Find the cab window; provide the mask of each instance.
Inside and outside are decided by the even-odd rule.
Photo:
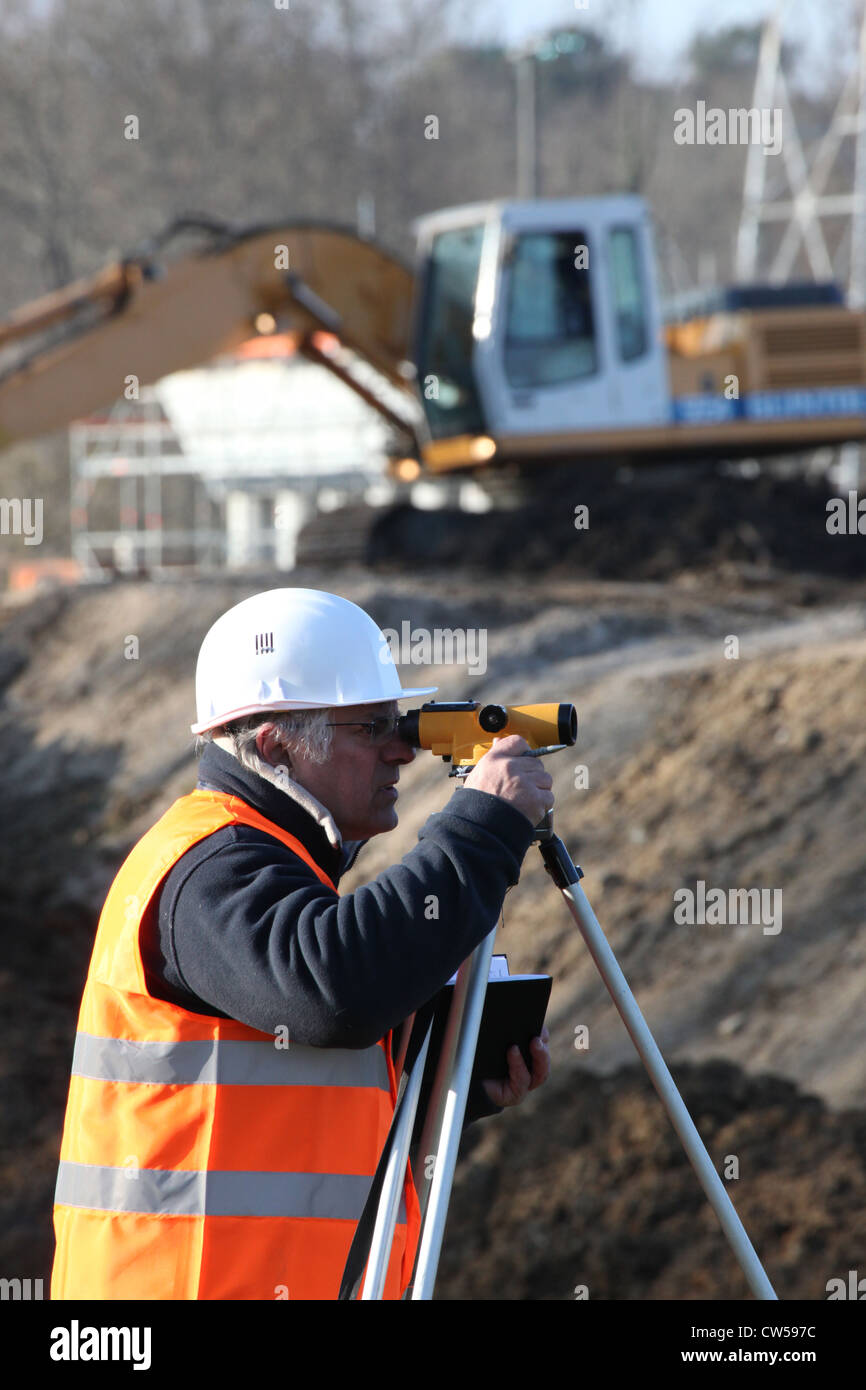
[[[630,226],[611,229],[609,240],[609,253],[616,336],[620,360],[631,361],[644,355],[648,347],[648,337],[645,298],[639,260],[639,248],[635,229]]]
[[[565,383],[594,374],[598,369],[598,356],[590,287],[591,254],[584,233],[578,232],[528,233],[517,236],[508,255],[508,296],[504,350],[505,372],[510,387],[532,388]]]
[[[483,431],[482,414],[472,366],[474,303],[484,231],[484,224],[442,232],[435,237],[425,272],[419,340],[416,359],[418,363],[418,385],[433,438]]]

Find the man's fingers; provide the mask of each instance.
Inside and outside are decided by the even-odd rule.
[[[520,1047],[516,1044],[509,1048],[507,1055],[508,1077],[503,1080],[487,1080],[483,1083],[489,1097],[494,1104],[505,1107],[519,1103],[527,1093],[546,1081],[550,1071],[550,1056],[546,1045],[550,1035],[545,1025],[540,1036],[531,1041],[532,1063],[532,1076],[526,1066]]]
[[[531,1045],[533,1056],[533,1075],[527,1090],[531,1090],[547,1081],[550,1069],[550,1055],[545,1043],[549,1037],[546,1027],[541,1037],[533,1039]]]
[[[522,1053],[518,1045],[513,1045],[509,1050],[508,1058],[509,1076],[508,1084],[511,1094],[510,1104],[517,1104],[524,1098],[531,1086],[532,1078],[523,1058]]]

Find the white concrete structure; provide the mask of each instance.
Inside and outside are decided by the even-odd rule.
[[[137,401],[119,400],[106,420],[77,422],[70,430],[74,552],[90,574],[104,572],[106,553],[117,570],[163,569],[168,545],[189,549],[192,563],[222,563],[231,569],[267,566],[286,570],[294,567],[296,535],[320,502],[332,506],[351,499],[381,500],[388,428],[377,412],[323,368],[295,357],[220,362],[169,376],[141,391]],[[188,528],[169,532],[162,526],[161,479],[174,474],[192,475],[203,498],[218,504],[223,531],[202,527],[200,502]],[[96,479],[108,476],[121,480],[120,530],[111,533],[88,528],[88,502]]]

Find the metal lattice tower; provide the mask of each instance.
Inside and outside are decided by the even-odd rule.
[[[783,112],[781,157],[788,187],[779,197],[774,189],[776,159],[770,159],[759,144],[750,144],[748,149],[742,209],[736,248],[736,277],[741,281],[753,281],[766,270],[771,283],[783,283],[791,276],[802,248],[814,279],[845,279],[851,307],[866,307],[866,70],[866,4],[862,8],[856,61],[844,83],[828,128],[809,159],[800,139],[781,62],[783,22],[787,0],[781,0],[772,16],[767,20],[762,37],[753,100],[756,109],[779,109]],[[847,276],[837,274],[833,264],[821,219],[828,217],[849,219]],[[853,188],[843,193],[827,193],[827,184],[844,140],[850,136],[855,142]],[[767,223],[785,224],[781,240],[770,262],[761,257],[761,230]]]

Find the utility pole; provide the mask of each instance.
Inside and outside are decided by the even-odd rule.
[[[537,95],[537,83],[535,66],[537,40],[533,39],[507,55],[509,61],[514,64],[516,84],[516,150],[517,180],[516,197],[526,199],[532,199],[538,196]]]
[[[506,54],[507,60],[514,64],[516,83],[516,130],[517,198],[533,199],[541,195],[539,187],[539,140],[537,62],[550,62],[564,56],[582,53],[586,46],[586,36],[578,30],[564,30],[530,38],[517,48]]]

